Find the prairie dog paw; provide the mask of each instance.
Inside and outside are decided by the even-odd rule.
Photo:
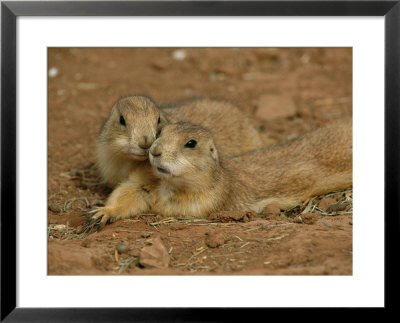
[[[86,221],[86,227],[89,232],[94,227],[96,231],[100,230],[107,224],[113,223],[117,220],[121,219],[122,217],[121,215],[117,214],[110,209],[106,207],[96,207],[81,215],[89,218]]]

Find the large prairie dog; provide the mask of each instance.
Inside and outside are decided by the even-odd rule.
[[[345,121],[312,131],[297,139],[284,144],[268,148],[263,148],[240,156],[229,158],[220,155],[210,132],[199,126],[181,122],[164,126],[159,136],[150,149],[150,161],[156,179],[144,190],[137,178],[122,183],[111,195],[105,207],[92,211],[91,221],[99,222],[100,228],[108,222],[142,213],[155,213],[167,216],[188,217],[204,217],[213,212],[225,210],[262,211],[265,206],[275,202],[282,210],[293,206],[313,196],[349,186],[352,182],[352,125],[350,119]]]
[[[186,121],[200,125],[210,130],[216,142],[221,147],[220,154],[225,155],[238,155],[262,147],[261,137],[248,118],[235,106],[225,101],[202,99],[192,100],[181,104],[171,105],[161,109],[153,100],[145,96],[132,96],[122,98],[114,105],[108,118],[100,131],[97,144],[97,165],[104,182],[113,187],[128,178],[128,174],[134,170],[143,171],[148,165],[148,150],[163,126],[168,123],[180,121]]]

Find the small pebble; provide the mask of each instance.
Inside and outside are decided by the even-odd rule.
[[[280,208],[275,204],[271,204],[267,206],[266,206],[262,212],[262,214],[273,216],[276,215],[274,216],[280,215]]]
[[[173,59],[178,60],[180,61],[185,59],[187,56],[187,52],[185,50],[181,49],[182,50],[175,50],[172,54]]]
[[[336,203],[331,205],[327,208],[326,212],[330,213],[333,212],[337,212],[344,211],[346,209],[347,205],[347,203]]]
[[[256,217],[256,213],[253,211],[220,211],[218,212],[212,213],[208,216],[208,220],[222,222],[248,222],[252,220],[252,219]]]
[[[150,245],[143,247],[140,253],[140,264],[144,267],[166,268],[169,264],[170,258],[168,251],[164,245],[159,237],[150,239]]]
[[[206,235],[205,242],[207,246],[211,248],[215,248],[220,246],[224,244],[226,239],[225,238],[224,234],[221,232],[214,231],[212,232],[207,232]]]
[[[305,213],[301,215],[302,221],[303,223],[307,224],[311,224],[315,223],[318,219],[318,214],[314,213]]]
[[[53,77],[52,78],[58,75],[58,69],[54,67],[53,67],[49,69],[49,77]]]
[[[325,212],[332,204],[336,203],[336,199],[330,197],[326,197],[322,199],[321,199],[318,205],[319,209]]]
[[[129,247],[125,244],[122,242],[118,242],[116,246],[116,250],[117,250],[119,254],[121,254],[129,252]]]

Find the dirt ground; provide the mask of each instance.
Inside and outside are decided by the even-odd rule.
[[[208,97],[228,99],[248,114],[261,133],[266,145],[272,145],[290,140],[309,130],[352,114],[352,50],[348,48],[216,48],[53,48],[48,51],[48,275],[290,275],[352,275],[352,188],[316,197],[291,210],[278,210],[271,208],[256,216],[227,219],[194,219],[166,218],[161,215],[142,215],[108,225],[101,231],[87,235],[81,231],[84,219],[81,214],[106,199],[111,190],[101,183],[95,167],[95,143],[98,131],[118,97],[135,94],[151,95],[160,105],[194,97]]]

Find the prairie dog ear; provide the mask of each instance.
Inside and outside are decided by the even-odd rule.
[[[118,109],[117,104],[114,104],[109,114],[109,118],[110,117],[113,115],[119,115],[119,113]]]
[[[156,137],[158,138],[160,134],[163,127],[169,123],[169,122],[166,117],[165,113],[163,112],[159,109],[159,117],[157,127],[158,127]]]
[[[160,109],[159,110],[160,114],[159,119],[160,117],[160,125],[163,126],[168,123],[169,123],[169,121],[166,114]]]
[[[218,162],[219,159],[218,152],[213,142],[210,142],[209,147],[210,154],[213,159]]]

